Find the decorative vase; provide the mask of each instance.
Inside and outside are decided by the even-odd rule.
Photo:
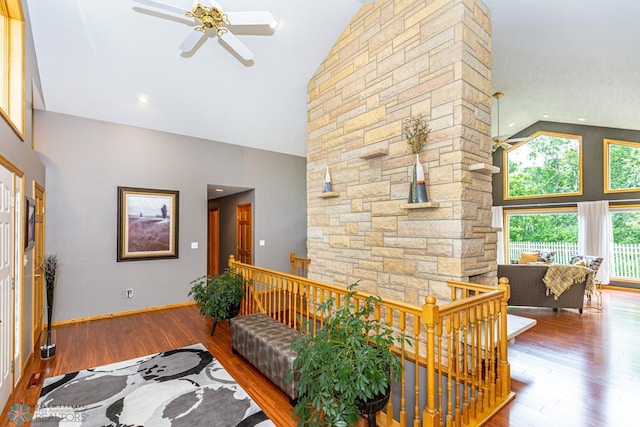
[[[325,177],[324,184],[323,192],[331,192],[332,190],[332,186],[330,173],[328,167],[327,165]]]
[[[43,361],[49,359],[55,356],[56,351],[55,336],[52,330],[52,318],[53,304],[55,280],[55,274],[50,275],[45,275],[45,284],[47,304],[47,329],[43,332],[46,334],[42,336],[40,344],[40,357]]]
[[[420,162],[418,153],[416,155],[416,160],[414,165],[411,185],[409,195],[409,203],[424,203],[428,201],[426,191],[426,187],[424,171],[422,164]]]

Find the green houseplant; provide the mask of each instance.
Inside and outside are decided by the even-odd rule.
[[[222,320],[227,320],[237,315],[240,310],[240,304],[245,293],[244,287],[245,281],[242,275],[233,269],[226,269],[224,272],[216,275],[204,275],[190,282],[191,288],[188,295],[193,298],[200,311],[201,314],[213,319],[213,323],[211,333],[213,335],[218,322]]]
[[[375,319],[373,315],[376,304],[380,301],[379,297],[370,296],[356,305],[354,296],[356,283],[348,287],[349,292],[338,305],[334,296],[318,306],[318,310],[323,314],[324,323],[315,336],[306,333],[292,343],[292,347],[298,354],[289,376],[299,373],[298,390],[300,396],[294,410],[294,417],[299,417],[299,426],[352,426],[358,423],[360,413],[370,414],[374,413],[385,405],[389,397],[391,378],[401,375],[401,363],[391,350],[391,345],[403,339],[395,337],[390,326]],[[378,400],[382,405],[371,410],[365,409],[365,404]]]

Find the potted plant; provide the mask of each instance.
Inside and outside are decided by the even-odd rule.
[[[216,275],[205,275],[194,280],[190,283],[191,289],[188,295],[193,298],[200,310],[201,314],[213,319],[213,323],[211,333],[213,335],[218,322],[222,320],[227,320],[236,316],[240,310],[240,304],[245,294],[244,286],[245,281],[241,274],[237,273],[234,269],[226,269],[224,272]]]
[[[334,297],[317,306],[324,319],[323,324],[316,334],[304,334],[291,345],[298,354],[289,375],[299,374],[298,386],[299,398],[294,409],[294,417],[299,417],[299,426],[354,426],[359,420],[359,414],[369,414],[369,424],[375,417],[375,413],[386,405],[390,394],[391,378],[400,376],[402,369],[399,359],[391,350],[391,346],[404,338],[394,337],[391,327],[386,323],[376,320],[373,315],[376,304],[380,301],[379,297],[369,296],[357,306],[354,301],[356,283],[348,287],[349,291],[339,305]],[[366,408],[376,400],[379,405]]]

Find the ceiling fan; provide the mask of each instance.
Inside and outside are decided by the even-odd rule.
[[[182,53],[191,51],[201,39],[211,32],[243,59],[249,61],[253,59],[253,54],[238,38],[229,27],[238,26],[268,26],[274,29],[277,24],[275,17],[268,11],[247,11],[225,12],[220,4],[213,0],[202,0],[205,4],[195,1],[191,10],[187,10],[174,4],[178,0],[166,0],[162,1],[152,0],[133,0],[139,3],[151,6],[194,19],[194,27],[178,47]]]
[[[493,142],[492,151],[495,152],[499,148],[507,149],[512,147],[512,143],[516,143],[530,140],[531,138],[527,137],[521,138],[517,138],[503,139],[500,135],[500,98],[505,95],[501,92],[496,92],[491,96],[497,100],[497,124],[498,136],[492,138]]]

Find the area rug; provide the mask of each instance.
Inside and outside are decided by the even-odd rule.
[[[160,427],[168,426],[265,427],[274,425],[256,404],[201,343],[190,346],[46,379],[31,423],[33,427],[65,426],[100,426],[125,427],[137,426]]]

